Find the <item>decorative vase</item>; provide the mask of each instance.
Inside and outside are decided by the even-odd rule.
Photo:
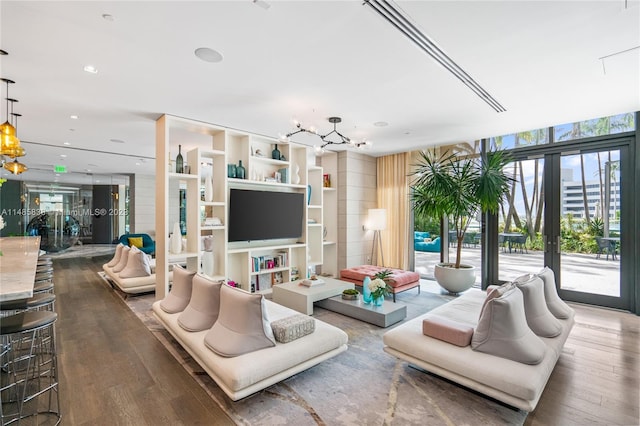
[[[373,298],[372,297],[372,301],[373,305],[378,306],[382,306],[384,301],[384,296],[379,296],[381,297]]]
[[[363,294],[363,300],[365,304],[370,304],[372,300],[371,294],[370,290],[369,285],[371,281],[370,277],[366,276],[363,281],[363,291],[362,296]]]
[[[212,202],[213,200],[213,184],[212,179],[213,178],[205,177],[205,184],[204,201],[208,202]]]
[[[279,160],[281,159],[281,154],[278,148],[277,144],[276,144],[274,149],[272,152],[272,159]]]
[[[175,222],[173,227],[173,231],[170,237],[170,252],[174,254],[179,254],[182,250],[182,236],[179,222]]]
[[[176,167],[175,172],[178,173],[183,173],[183,157],[181,154],[181,145],[179,145],[179,152],[176,158]]]
[[[308,203],[307,202],[308,206],[310,204],[312,188],[311,185],[308,185],[308,201],[307,199]]]
[[[236,165],[231,163],[232,164],[228,164],[227,174],[228,178],[235,178],[237,169],[236,170]]]
[[[295,167],[295,171],[293,177],[293,184],[299,184],[300,182],[300,176],[299,174],[300,168],[298,164],[296,164]]]
[[[215,268],[214,265],[214,255],[213,251],[204,251],[202,254],[202,268],[203,274],[207,275],[211,277],[214,275]]]
[[[245,179],[246,177],[246,170],[244,166],[242,164],[242,160],[239,160],[239,163],[237,167],[236,168],[236,178],[241,179]]]

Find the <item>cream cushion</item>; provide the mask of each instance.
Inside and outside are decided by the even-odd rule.
[[[543,341],[528,327],[524,311],[524,302],[522,291],[516,287],[512,287],[499,297],[489,300],[482,311],[471,341],[472,350],[483,352],[526,364],[538,364],[544,359],[546,347]]]
[[[275,346],[275,339],[270,324],[262,295],[248,293],[244,291],[225,285],[220,289],[220,310],[218,319],[205,336],[205,345],[217,354],[226,357],[234,357],[268,347]]]
[[[148,257],[140,250],[133,245],[129,251],[127,263],[125,267],[119,274],[120,278],[134,278],[148,276],[152,275]]]
[[[514,284],[521,290],[523,294],[525,315],[528,326],[536,335],[549,338],[558,336],[562,331],[562,326],[558,319],[550,312],[545,301],[544,288],[544,284],[541,278],[533,274],[527,274],[515,279]]]
[[[547,306],[551,313],[558,319],[566,319],[573,315],[573,309],[567,305],[558,295],[556,285],[554,271],[545,266],[537,275],[541,278],[544,284],[544,293]]]
[[[125,268],[128,261],[128,254],[131,248],[127,246],[123,246],[121,250],[121,254],[117,264],[113,266],[112,270],[115,274],[120,272]]]
[[[120,259],[122,252],[122,248],[125,246],[121,243],[119,243],[116,247],[114,256],[106,265],[112,268],[116,265],[117,265]]]
[[[161,302],[160,307],[168,313],[173,313],[182,312],[190,302],[192,290],[192,283],[195,272],[189,271],[178,265],[173,266],[173,282],[171,290]]]
[[[220,302],[220,290],[222,283],[213,281],[199,274],[193,277],[192,290],[190,302],[178,318],[178,324],[187,331],[201,331],[211,328],[219,316]]]

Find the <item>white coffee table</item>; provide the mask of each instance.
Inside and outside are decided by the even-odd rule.
[[[317,301],[340,295],[346,289],[354,289],[354,284],[349,282],[338,280],[333,278],[321,277],[325,284],[309,287],[304,286],[298,281],[274,285],[272,288],[272,299],[274,302],[290,308],[307,315],[313,315],[313,303]]]

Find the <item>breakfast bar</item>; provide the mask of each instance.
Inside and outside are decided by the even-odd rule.
[[[40,250],[40,236],[25,237],[22,236],[18,237],[0,237],[0,302],[21,299],[29,298],[33,296],[34,281],[36,272],[37,262]]]

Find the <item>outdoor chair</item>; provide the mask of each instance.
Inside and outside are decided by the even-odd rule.
[[[519,235],[511,238],[511,243],[514,248],[517,252],[518,248],[522,254],[524,250],[524,252],[528,253],[526,246],[527,235]]]
[[[597,244],[598,248],[598,252],[596,258],[599,259],[601,254],[606,253],[606,260],[608,260],[610,253],[612,256],[612,260],[616,259],[615,254],[616,256],[616,247],[613,241],[605,240],[601,237],[595,237]]]

